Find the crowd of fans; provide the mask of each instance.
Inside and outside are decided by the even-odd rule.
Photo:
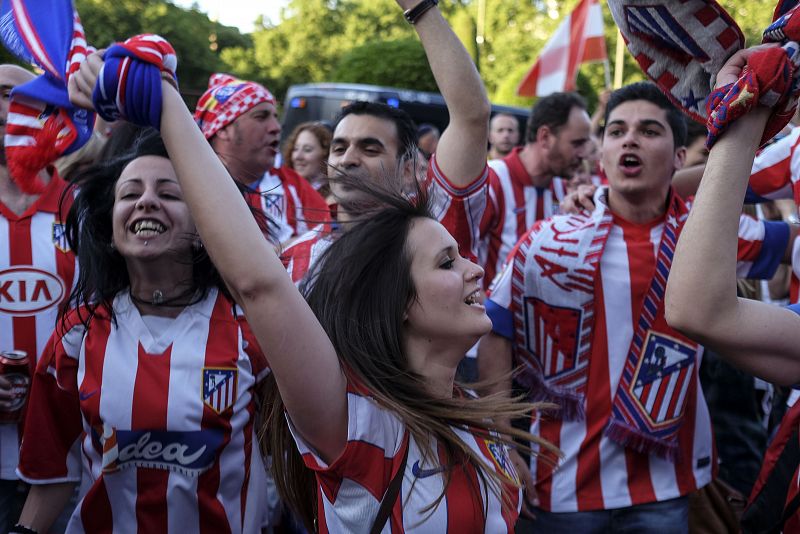
[[[396,0],[418,34],[451,118],[446,129],[416,123],[402,110],[375,102],[351,102],[332,124],[309,121],[283,133],[274,96],[258,83],[216,73],[191,114],[169,76],[135,89],[158,113],[153,124],[129,103],[114,122],[98,119],[86,145],[38,173],[43,191],[25,190],[6,165],[8,138],[0,156],[0,349],[7,358],[28,355],[29,379],[0,374],[0,532],[659,532],[791,532],[800,527],[798,487],[800,406],[790,387],[799,381],[800,243],[796,238],[800,129],[791,125],[759,149],[770,111],[762,105],[741,117],[707,149],[707,129],[685,117],[655,84],[645,81],[603,93],[593,113],[578,93],[557,93],[538,99],[522,133],[514,116],[492,113],[486,92],[471,58],[432,1]],[[103,53],[91,53],[71,75],[68,98],[77,108],[97,109],[97,90],[109,77]],[[0,124],[7,125],[10,93],[36,76],[19,66],[0,65]],[[720,86],[738,78],[753,52],[745,49],[731,57],[716,81]]]

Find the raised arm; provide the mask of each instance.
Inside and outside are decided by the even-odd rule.
[[[736,261],[739,217],[752,164],[770,109],[758,108],[733,124],[712,149],[691,213],[680,237],[669,277],[666,298],[666,317],[670,325],[715,351],[735,365],[768,380],[782,384],[792,384],[800,380],[800,316],[789,310],[755,301],[736,298]],[[718,76],[718,83],[722,84],[737,78],[751,51],[742,51],[731,58]]]
[[[331,342],[310,309],[293,284],[271,245],[264,238],[234,182],[200,131],[177,91],[168,82],[162,82],[163,104],[161,119],[161,133],[203,244],[236,300],[244,309],[252,329],[269,360],[285,405],[295,427],[326,461],[335,459],[346,445],[347,421],[346,380]],[[90,92],[102,64],[100,56],[92,55],[81,65],[80,78],[73,77],[70,83],[71,97],[77,105],[91,105]]]
[[[488,124],[491,108],[484,86],[472,59],[437,8],[433,7],[422,15],[414,26],[425,50],[431,69],[448,109],[450,121],[448,126],[442,134],[436,150],[436,160],[443,173],[457,186],[465,186],[480,176],[486,164],[488,144]],[[404,11],[415,7],[421,0],[396,0]]]

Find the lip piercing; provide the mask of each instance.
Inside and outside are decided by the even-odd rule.
[[[147,246],[148,245],[148,241],[147,240],[144,242],[144,246]]]

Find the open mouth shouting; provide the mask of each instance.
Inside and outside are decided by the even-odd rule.
[[[641,172],[643,165],[641,158],[637,155],[629,153],[621,155],[619,162],[619,166],[623,174],[629,177],[636,176]]]

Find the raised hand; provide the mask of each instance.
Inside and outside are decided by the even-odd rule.
[[[755,53],[761,50],[778,47],[780,45],[773,43],[756,46],[740,50],[731,56],[725,63],[717,74],[714,87],[715,89],[735,82],[741,77],[743,69],[747,64],[749,58]]]
[[[92,94],[98,77],[103,65],[103,54],[106,50],[99,50],[91,54],[82,62],[80,68],[69,78],[68,87],[69,98],[73,105],[87,109],[93,109]]]

